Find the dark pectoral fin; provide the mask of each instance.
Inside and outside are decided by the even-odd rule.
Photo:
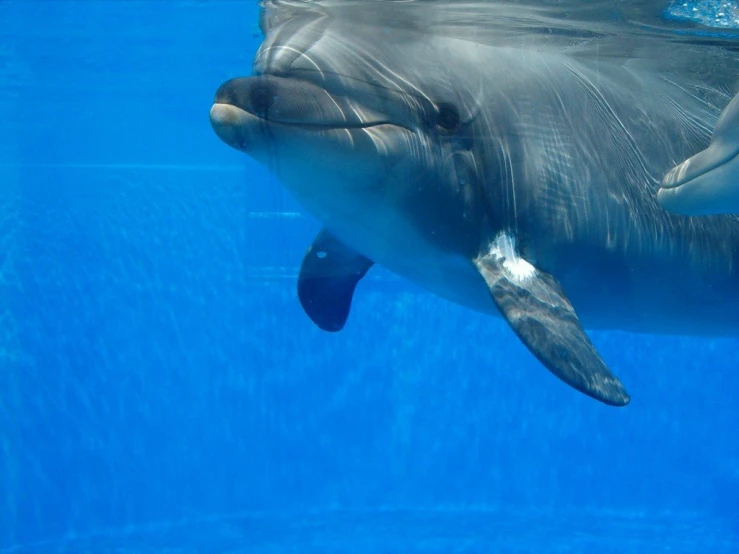
[[[326,331],[336,332],[343,328],[348,317],[354,291],[357,284],[372,266],[374,262],[359,254],[329,234],[326,230],[322,230],[308,250],[303,260],[298,281],[298,295],[305,312],[316,325]]]
[[[493,247],[490,254],[476,258],[475,264],[488,285],[493,300],[517,335],[533,354],[556,376],[574,388],[608,405],[621,406],[629,404],[630,398],[621,382],[611,373],[582,328],[573,308],[556,279],[547,273],[541,272],[516,255],[514,249]]]

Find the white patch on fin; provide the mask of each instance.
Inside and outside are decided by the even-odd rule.
[[[494,257],[499,261],[511,280],[518,283],[525,283],[536,275],[536,268],[518,254],[515,238],[502,231],[495,239],[491,245],[489,254]]]

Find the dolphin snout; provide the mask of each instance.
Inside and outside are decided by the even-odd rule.
[[[388,118],[369,109],[348,94],[333,94],[321,86],[299,78],[268,75],[234,78],[222,84],[217,91],[215,97],[215,105],[229,105],[255,117],[263,123],[321,130],[365,127],[387,123]],[[220,108],[214,115],[221,117],[227,116]],[[214,114],[212,110],[211,115],[212,121]]]
[[[278,91],[279,87],[274,78],[266,77],[241,77],[229,80],[222,84],[216,92],[215,99],[215,104],[225,104],[237,107],[247,112],[266,118],[270,109],[278,98]]]
[[[291,79],[265,75],[261,76],[234,78],[222,84],[216,92],[215,103],[234,106],[261,119],[277,123],[320,123],[324,118],[336,118],[336,106],[326,91],[315,85],[296,79]]]

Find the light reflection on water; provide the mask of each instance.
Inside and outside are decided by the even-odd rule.
[[[735,552],[736,534],[731,530],[735,522],[729,519],[708,521],[692,514],[668,513],[647,517],[637,512],[617,512],[602,510],[556,511],[480,509],[458,509],[410,510],[399,508],[386,508],[377,510],[333,510],[292,513],[243,513],[156,523],[119,529],[99,530],[88,534],[0,549],[0,554],[49,554],[57,552],[94,553],[160,553],[181,554],[205,552],[227,552],[234,553],[270,552],[277,554],[406,552],[440,553],[461,552],[505,552],[511,554],[542,552],[577,554],[641,554],[651,552],[728,554]]]

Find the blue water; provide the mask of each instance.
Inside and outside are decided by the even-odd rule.
[[[258,42],[257,6],[249,1],[0,1],[0,553],[103,552],[396,552],[739,553],[739,341],[592,333],[592,340],[634,397],[627,409],[608,408],[566,387],[540,366],[503,324],[435,298],[375,267],[358,289],[349,323],[341,334],[323,334],[303,315],[294,290],[297,265],[318,227],[264,170],[217,140],[207,120],[214,89],[229,77],[247,73]]]

